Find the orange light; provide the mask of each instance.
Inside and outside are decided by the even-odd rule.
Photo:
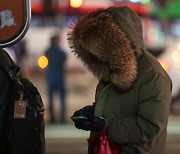
[[[169,65],[166,61],[162,60],[158,60],[161,65],[166,72],[170,71],[169,70]]]
[[[70,0],[70,6],[74,8],[78,8],[82,6],[83,2],[83,0]]]
[[[46,56],[41,56],[40,58],[39,56],[38,63],[39,67],[43,69],[47,67],[48,65],[48,60]]]

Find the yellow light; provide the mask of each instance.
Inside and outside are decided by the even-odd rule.
[[[180,41],[178,44],[178,49],[180,52]]]
[[[74,8],[80,8],[78,7],[82,6],[83,0],[70,0],[70,6]]]
[[[165,71],[168,72],[169,70],[169,65],[166,61],[160,60],[158,60]]]
[[[179,50],[175,50],[173,51],[172,52],[172,57],[173,61],[176,66],[176,67],[180,67],[180,51]]]
[[[39,56],[38,63],[39,67],[43,69],[47,67],[48,65],[48,60],[46,56],[41,56],[40,58]]]

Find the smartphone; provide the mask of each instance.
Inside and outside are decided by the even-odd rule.
[[[87,117],[85,116],[72,116],[71,118],[72,120],[76,120],[87,119]]]

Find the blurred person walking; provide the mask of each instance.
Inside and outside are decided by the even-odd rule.
[[[60,109],[61,107],[60,114],[60,123],[62,124],[66,122],[66,93],[64,77],[64,68],[66,59],[66,55],[65,53],[58,45],[60,41],[60,40],[59,36],[55,35],[56,36],[52,36],[50,41],[51,41],[50,47],[46,50],[45,55],[48,59],[47,76],[47,83],[48,93],[49,105],[50,123],[54,123],[55,122],[54,105],[53,106],[54,102],[53,96],[56,91],[59,93],[60,101],[61,104]]]
[[[102,138],[100,137],[104,132],[112,145],[116,145],[116,151],[118,148],[118,153],[125,154],[166,154],[166,146],[167,126],[171,100],[171,95],[172,83],[170,78],[155,57],[152,56],[146,49],[144,45],[142,31],[142,24],[138,15],[128,7],[124,6],[125,7],[112,7],[105,9],[98,10],[78,19],[69,35],[69,42],[73,51],[84,63],[93,74],[100,80],[96,90],[95,101],[92,105],[87,106],[75,112],[72,117],[76,128],[88,131],[90,130],[91,134],[89,140],[89,146],[88,150],[90,154],[94,154],[102,146],[97,147]]]

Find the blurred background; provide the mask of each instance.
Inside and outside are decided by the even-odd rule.
[[[74,111],[94,102],[95,89],[98,81],[83,66],[70,50],[67,40],[67,35],[71,25],[77,18],[84,15],[93,10],[101,8],[106,8],[112,6],[128,6],[136,12],[141,17],[143,25],[143,33],[146,47],[159,61],[170,76],[173,82],[173,99],[170,114],[168,128],[168,153],[175,154],[180,154],[180,80],[180,0],[31,0],[31,10],[32,14],[30,27],[24,38],[16,44],[7,48],[9,53],[17,64],[21,67],[22,74],[31,80],[36,85],[40,92],[46,109],[45,111],[46,133],[46,154],[85,154],[87,150],[87,140],[89,133],[76,129],[73,124],[70,118]],[[64,123],[60,123],[60,113],[61,105],[58,93],[54,93],[54,104],[53,108],[54,114],[54,120],[53,124],[50,118],[48,99],[48,92],[46,79],[47,67],[50,64],[48,60],[45,56],[45,52],[49,47],[51,43],[51,38],[57,34],[59,37],[58,46],[65,52],[66,58],[64,66],[64,82],[66,91],[65,100],[66,106]]]

